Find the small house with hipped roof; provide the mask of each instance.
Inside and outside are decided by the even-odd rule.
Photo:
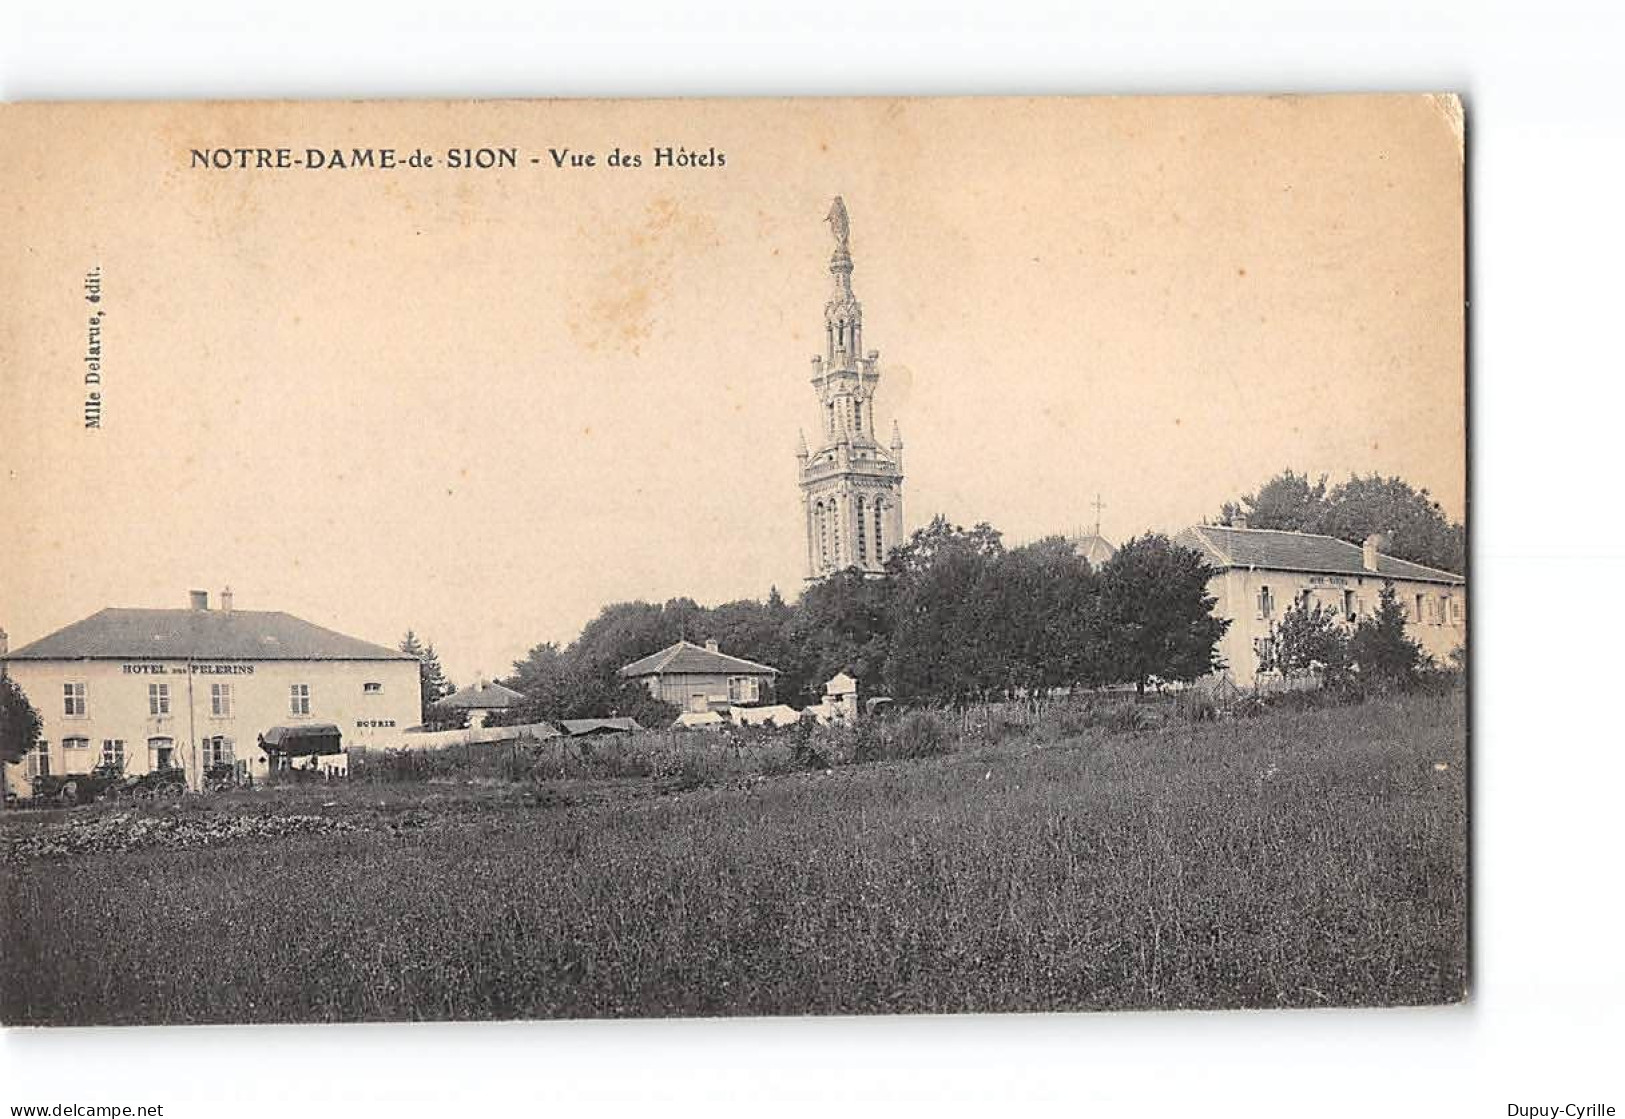
[[[469,715],[468,725],[472,728],[482,727],[489,714],[495,711],[503,711],[520,705],[525,702],[525,696],[521,693],[496,682],[479,679],[474,684],[459,690],[431,705],[435,710],[445,712],[467,711]]]
[[[723,653],[715,640],[701,646],[680,639],[674,644],[619,669],[621,678],[641,682],[653,697],[673,704],[687,712],[722,711],[734,706],[751,706],[771,701],[777,668]]]

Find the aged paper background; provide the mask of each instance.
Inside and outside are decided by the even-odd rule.
[[[867,345],[881,350],[880,423],[902,425],[910,528],[939,511],[964,524],[987,519],[1016,541],[1080,527],[1100,492],[1107,536],[1178,530],[1281,470],[1393,473],[1430,490],[1453,519],[1465,516],[1463,213],[1460,107],[1451,98],[1342,97],[83,105],[5,105],[0,354],[5,524],[25,526],[6,550],[0,616],[14,647],[105,606],[184,606],[186,589],[234,586],[241,608],[282,610],[387,644],[410,626],[434,638],[453,677],[502,672],[535,641],[568,639],[605,602],[686,594],[706,602],[800,590],[803,548],[793,454],[797,430],[817,422],[806,362],[820,344],[832,194],[846,197]],[[194,169],[191,149],[261,147],[432,152],[436,169]],[[86,316],[103,311],[102,427],[84,428]],[[446,169],[448,148],[517,148],[516,168]],[[655,167],[650,153],[660,146],[724,153],[722,167]],[[598,166],[555,168],[548,148],[595,153]],[[604,165],[613,149],[643,154],[636,170]],[[103,302],[87,306],[83,278],[98,267]]]

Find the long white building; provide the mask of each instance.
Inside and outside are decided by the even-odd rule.
[[[193,786],[210,767],[229,764],[241,775],[261,776],[270,770],[270,756],[259,746],[263,736],[285,741],[326,724],[337,726],[343,747],[391,741],[422,720],[418,659],[400,651],[343,635],[282,612],[236,610],[229,589],[212,610],[206,592],[193,591],[188,609],[105,609],[3,656],[4,671],[25,691],[44,724],[41,740],[22,763],[7,768],[7,788],[25,793],[34,775],[88,773],[104,762],[120,764],[130,776],[168,768],[182,768]]]
[[[1219,645],[1227,676],[1239,683],[1251,683],[1269,657],[1277,623],[1291,605],[1302,603],[1332,610],[1349,628],[1375,613],[1382,585],[1392,583],[1406,618],[1406,634],[1434,659],[1444,661],[1466,641],[1466,582],[1462,576],[1380,553],[1378,537],[1371,537],[1361,546],[1325,535],[1200,524],[1181,532],[1174,541],[1198,552],[1216,571],[1207,588],[1216,599],[1214,614],[1231,622]]]

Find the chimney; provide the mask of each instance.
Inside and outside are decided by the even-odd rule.
[[[1378,571],[1379,548],[1386,543],[1386,535],[1379,533],[1373,533],[1366,537],[1362,546],[1362,565],[1365,570],[1373,572]]]
[[[220,609],[224,612],[230,612],[233,608],[233,592],[230,586],[226,585],[220,593]]]
[[[201,590],[192,590],[190,593],[190,605],[191,609],[204,611],[208,610],[208,592]]]
[[[713,653],[719,653],[719,643],[714,639],[708,639],[705,643],[706,650]]]

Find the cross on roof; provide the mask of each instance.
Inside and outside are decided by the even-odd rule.
[[[1100,515],[1105,506],[1101,498],[1101,496],[1098,492],[1092,506],[1096,512],[1096,519],[1094,532],[1096,536],[1100,535],[1101,520]]]

